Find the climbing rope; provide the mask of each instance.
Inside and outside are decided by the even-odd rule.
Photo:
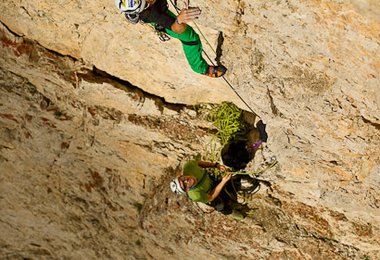
[[[253,172],[238,171],[232,172],[234,171],[227,172],[230,173],[233,175],[253,175],[257,177],[264,172],[270,169],[275,166],[278,162],[277,160],[274,160],[266,167],[257,171]]]
[[[275,166],[278,162],[275,158],[266,168],[253,172],[243,172],[239,171],[235,172],[229,172],[235,175],[250,175],[259,176],[259,175]],[[253,114],[258,116],[258,115],[248,104],[233,86],[224,75],[222,77],[223,79],[239,98]],[[197,29],[207,44],[214,53],[216,55],[217,55],[216,51],[214,49],[195,21],[193,21],[194,24]],[[174,0],[169,0],[175,9],[178,15],[180,11],[176,4],[176,0],[172,1]],[[202,51],[213,66],[215,66],[215,64],[213,61],[204,49],[202,49]],[[262,140],[261,143],[256,143],[252,145],[252,149],[258,149],[258,147],[262,144]]]
[[[259,116],[248,104],[233,86],[224,75],[222,77],[223,79],[227,84],[234,92],[250,111],[254,114],[258,116]],[[200,29],[196,22],[194,21],[192,21],[199,32],[200,33],[207,44],[215,54],[216,56],[217,54],[216,52],[206,37]],[[180,11],[176,4],[176,0],[170,0],[171,3],[175,9],[177,13],[178,15]],[[213,66],[215,66],[215,64],[213,61],[204,49],[202,49],[202,51]]]

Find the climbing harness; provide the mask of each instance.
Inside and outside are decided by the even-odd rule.
[[[165,42],[170,40],[171,39],[168,34],[167,34],[163,31],[156,31],[156,33],[158,36],[160,41]]]
[[[161,42],[162,40],[162,42],[169,41],[171,39],[167,33],[165,32],[165,28],[163,26],[156,24],[155,23],[154,28],[155,32],[158,36]]]

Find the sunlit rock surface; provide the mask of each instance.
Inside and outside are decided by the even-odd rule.
[[[262,168],[264,163],[276,157],[279,163],[259,177],[272,182],[273,191],[262,185],[260,192],[246,199],[253,213],[243,221],[239,222],[215,212],[207,214],[186,199],[171,194],[167,184],[174,175],[174,168],[191,155],[202,152],[209,138],[209,124],[198,117],[191,105],[201,102],[231,101],[248,110],[223,79],[210,79],[192,72],[188,66],[179,43],[175,39],[161,44],[149,25],[129,25],[117,11],[112,1],[12,1],[1,2],[0,109],[0,195],[1,258],[50,258],[177,259],[193,257],[200,259],[242,258],[251,259],[380,259],[380,191],[380,41],[379,4],[375,1],[264,1],[190,2],[203,8],[202,16],[197,23],[215,50],[219,31],[224,35],[221,60],[229,68],[226,78],[267,126],[269,139],[246,170],[255,171]],[[206,53],[215,58],[210,46],[203,40]]]

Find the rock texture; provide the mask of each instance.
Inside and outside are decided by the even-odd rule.
[[[352,1],[353,5],[339,1],[261,1],[191,2],[204,10],[198,24],[212,45],[216,45],[219,31],[223,32],[222,61],[229,69],[226,77],[258,116],[266,122],[269,138],[265,147],[257,153],[247,170],[259,170],[274,155],[279,163],[260,177],[272,182],[273,190],[263,186],[259,193],[245,200],[253,212],[246,220],[239,222],[214,212],[206,215],[197,205],[169,193],[168,182],[174,175],[174,169],[187,157],[203,150],[209,138],[209,124],[197,116],[190,106],[199,102],[231,101],[248,110],[222,79],[209,79],[191,72],[183,55],[180,44],[174,40],[161,44],[148,26],[127,24],[114,8],[112,1],[9,1],[1,2],[0,27],[1,52],[0,61],[0,193],[1,258],[57,258],[168,259],[189,258],[286,259],[380,259],[380,151],[380,39],[379,6],[376,1]],[[204,43],[205,50],[211,55],[211,47]]]

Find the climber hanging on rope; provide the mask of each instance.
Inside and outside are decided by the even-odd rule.
[[[256,192],[259,188],[259,184],[256,180],[247,175],[235,174],[233,178],[229,168],[218,163],[208,162],[195,158],[186,162],[183,168],[182,175],[178,172],[176,177],[170,182],[170,187],[173,193],[185,195],[193,201],[204,203],[209,206],[226,215],[232,214],[234,218],[239,219],[244,218],[244,212],[248,210],[244,205],[240,205],[237,201],[237,191],[239,190],[244,191],[241,186],[243,181],[251,185],[251,189],[245,188],[248,193]],[[215,174],[211,173],[212,169],[216,169],[225,176],[220,179],[216,180]]]
[[[246,172],[242,171],[236,172],[231,172],[231,169],[218,163],[204,161],[200,160],[200,154],[198,156],[186,162],[181,173],[177,171],[176,176],[170,183],[170,187],[173,192],[180,195],[184,195],[193,201],[203,203],[226,215],[232,214],[235,219],[239,219],[244,218],[245,213],[250,210],[246,206],[238,202],[238,193],[242,196],[256,193],[260,188],[260,182],[271,189],[270,182],[252,177],[250,175],[257,175],[273,167],[276,162],[264,169],[256,172]],[[213,169],[217,169],[224,176],[221,178],[217,178]]]
[[[207,171],[208,168],[215,168],[223,172],[227,169],[225,166],[218,163],[209,162],[198,160],[190,160],[183,166],[183,175],[175,177],[170,183],[170,187],[173,193],[187,195],[192,201],[205,203],[217,208],[217,209],[225,214],[228,214],[232,212],[229,201],[226,202],[221,194],[223,193],[225,187],[231,178],[231,174],[227,173],[219,183],[215,183]]]
[[[215,66],[209,65],[202,56],[202,44],[199,36],[188,23],[198,18],[202,11],[197,7],[190,7],[187,1],[185,8],[182,9],[177,16],[169,10],[167,0],[115,0],[116,6],[125,16],[128,21],[134,24],[140,21],[144,23],[149,23],[155,26],[156,30],[161,30],[172,37],[180,40],[182,44],[187,60],[193,71],[207,76],[216,78],[224,75],[227,69],[221,65]],[[161,35],[162,40],[168,40],[165,36]]]

